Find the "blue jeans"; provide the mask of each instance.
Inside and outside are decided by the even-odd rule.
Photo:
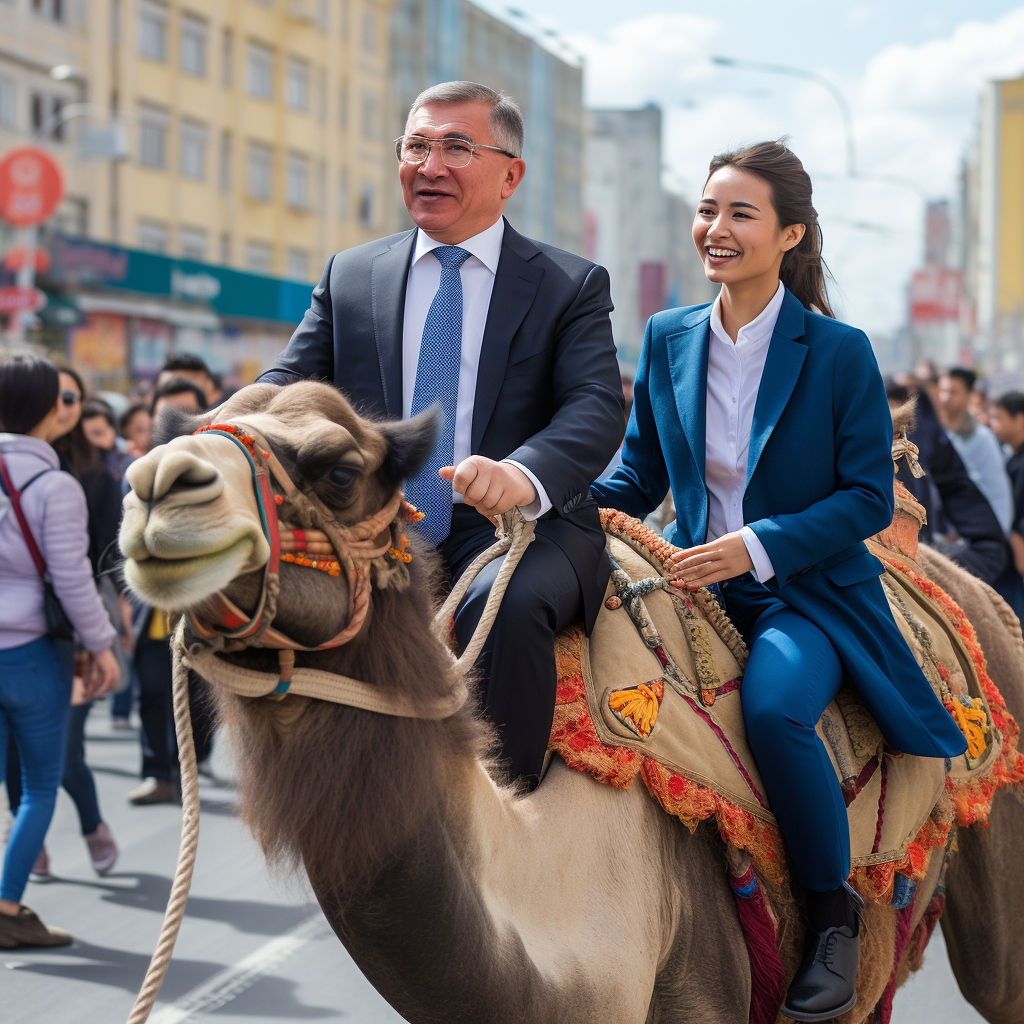
[[[70,644],[57,644],[44,637],[31,643],[0,652],[0,773],[6,772],[8,736],[13,736],[18,743],[21,756],[23,793],[6,848],[0,885],[0,899],[20,902],[33,863],[41,848],[54,811],[57,790],[62,778],[73,666],[73,650]]]
[[[820,629],[747,574],[721,584],[726,610],[748,642],[750,654],[740,690],[748,742],[755,758],[770,805],[785,840],[797,880],[806,888],[826,892],[844,884],[850,869],[850,843],[847,811],[842,791],[826,749],[814,729],[819,717],[839,691],[844,676],[840,660],[828,637]]]

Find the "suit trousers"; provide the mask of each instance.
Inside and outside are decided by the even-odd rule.
[[[829,891],[844,884],[850,871],[850,840],[846,804],[833,765],[814,727],[826,707],[835,697],[843,681],[842,665],[830,639],[815,625],[781,600],[748,574],[719,585],[726,610],[747,641],[750,653],[740,690],[748,742],[755,758],[771,809],[780,827],[797,881],[808,890]]]
[[[530,789],[538,783],[548,745],[555,703],[557,679],[554,652],[554,635],[583,617],[582,589],[572,564],[560,547],[543,535],[542,523],[539,528],[511,578],[489,636],[478,660],[480,706],[497,731],[501,758],[511,778],[522,779]],[[438,547],[455,581],[475,557],[495,542],[494,527],[472,507],[455,504],[451,534]],[[460,647],[465,647],[471,638],[503,559],[491,562],[474,581],[455,614],[455,635]]]

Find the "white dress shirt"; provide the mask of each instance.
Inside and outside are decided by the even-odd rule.
[[[707,382],[705,481],[708,493],[708,541],[739,530],[753,564],[755,577],[763,583],[775,575],[769,556],[754,532],[743,522],[743,504],[754,409],[769,347],[785,294],[782,282],[764,310],[752,321],[740,329],[735,344],[723,327],[720,314],[720,295],[713,305],[710,322],[710,341]]]
[[[500,218],[495,224],[457,245],[471,254],[460,267],[463,298],[462,339],[454,434],[454,465],[471,456],[472,420],[484,332],[503,239],[504,219]],[[407,283],[403,330],[403,416],[410,417],[423,332],[429,311],[440,284],[441,266],[431,250],[444,244],[417,230],[414,252]],[[537,477],[525,466],[513,460],[503,460],[523,471],[537,491],[537,500],[522,510],[527,520],[538,518],[551,508],[551,501]],[[462,502],[462,496],[456,493],[453,501]]]

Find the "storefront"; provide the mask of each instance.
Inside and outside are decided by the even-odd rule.
[[[51,255],[50,269],[38,282],[50,298],[40,317],[50,330],[63,330],[66,358],[88,375],[94,388],[126,391],[135,383],[153,380],[170,352],[188,352],[202,356],[230,387],[247,384],[272,363],[308,307],[312,285],[54,234],[44,242]]]

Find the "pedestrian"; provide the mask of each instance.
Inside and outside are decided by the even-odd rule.
[[[969,411],[970,400],[975,388],[977,376],[971,369],[953,366],[940,377],[938,391],[938,412],[949,439],[963,462],[969,476],[990,504],[1005,534],[1009,534],[1014,512],[1013,497],[999,442],[989,428],[979,423]]]
[[[115,549],[121,511],[121,489],[104,460],[102,452],[89,441],[84,425],[85,398],[83,380],[73,368],[61,367],[60,375],[63,412],[57,428],[61,433],[51,441],[64,470],[77,478],[85,495],[89,541],[89,557],[96,586],[112,624],[122,639],[127,633],[121,601],[110,575],[104,572],[104,560]],[[68,724],[62,784],[74,803],[79,817],[80,827],[94,870],[101,875],[112,869],[119,852],[108,825],[102,820],[94,777],[85,757],[84,731],[93,702],[76,692],[68,710]],[[21,796],[20,778],[17,769],[19,750],[16,742],[10,742],[8,753],[8,797],[12,810],[18,807]],[[40,881],[51,877],[48,852],[44,843],[32,867],[32,880]],[[119,665],[119,679],[128,681],[128,659],[121,641],[112,648]]]
[[[186,353],[175,353],[168,357],[156,380],[156,390],[173,379],[184,379],[194,384],[203,394],[203,408],[212,407],[220,402],[223,394],[222,384],[218,376],[211,371],[208,365],[201,357]]]
[[[151,446],[150,441],[152,426],[152,416],[150,410],[149,403],[138,401],[129,406],[120,419],[120,433],[127,443],[127,452],[137,458],[149,452]]]
[[[788,991],[781,1013],[801,1021],[829,1021],[855,1005],[863,901],[849,888],[850,842],[845,799],[815,724],[844,681],[856,686],[889,742],[900,751],[942,759],[964,752],[966,740],[936,696],[897,627],[879,578],[884,568],[862,541],[891,524],[894,508],[891,422],[882,380],[865,333],[834,320],[826,291],[820,232],[808,176],[796,156],[781,142],[765,142],[713,158],[693,223],[693,237],[708,279],[722,286],[715,303],[661,312],[649,320],[634,387],[634,403],[619,471],[593,488],[598,501],[643,519],[659,505],[671,485],[678,513],[665,535],[681,549],[665,562],[665,575],[690,589],[717,584],[726,610],[748,642],[749,656],[743,679],[743,710],[747,736],[805,898],[809,927],[804,958]]]
[[[47,925],[20,902],[32,866],[49,827],[62,774],[72,683],[72,650],[58,607],[77,633],[90,657],[83,688],[90,699],[112,690],[120,671],[110,647],[117,636],[94,584],[88,553],[87,509],[82,488],[72,476],[59,470],[59,459],[50,444],[62,431],[65,409],[80,402],[80,395],[66,399],[55,365],[40,357],[17,357],[0,366],[0,454],[3,490],[0,518],[0,730],[0,773],[6,774],[6,745],[13,738],[20,746],[23,793],[7,843],[0,883],[0,948],[68,944],[72,939],[64,930]]]
[[[101,454],[105,465],[121,489],[127,467],[138,457],[127,451],[127,443],[118,435],[116,418],[112,408],[106,402],[92,397],[83,406],[81,421],[83,432],[86,438]]]
[[[1010,539],[1015,566],[1018,574],[1024,577],[1024,392],[1010,391],[998,398],[992,407],[991,416],[992,428],[999,442],[1011,450],[1006,468],[1010,477],[1014,500],[1014,517],[1010,534]]]

